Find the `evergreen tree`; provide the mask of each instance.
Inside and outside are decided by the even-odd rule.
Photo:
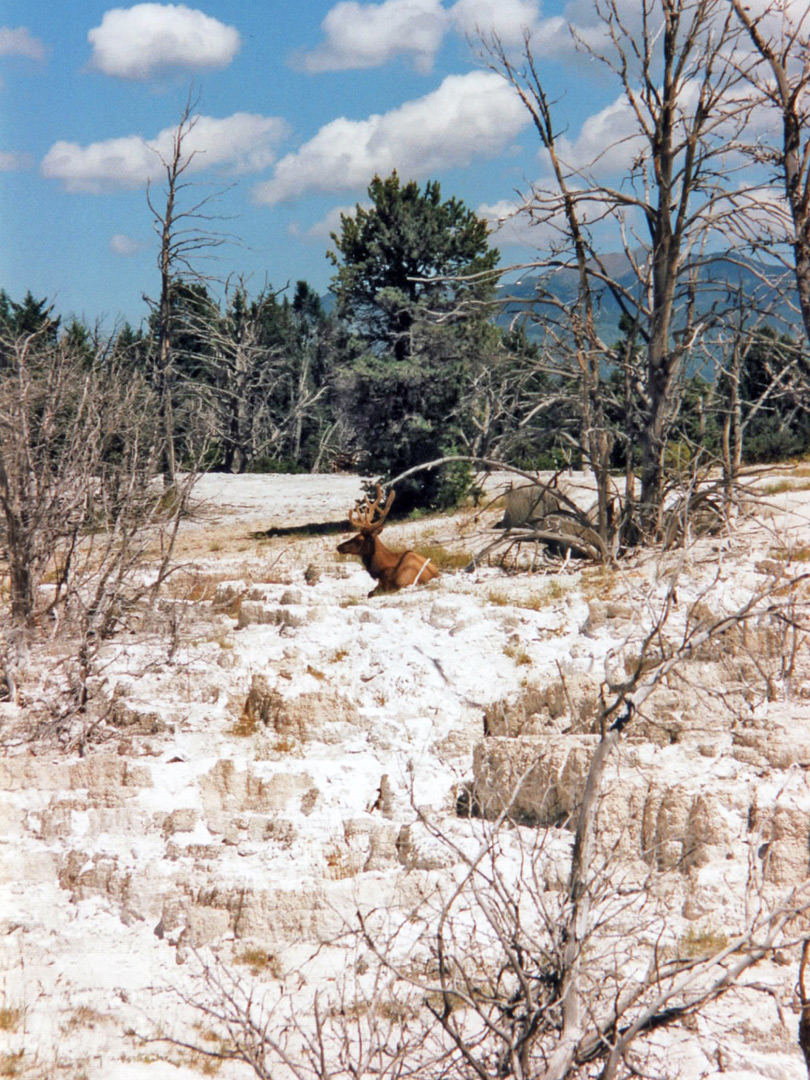
[[[368,189],[372,205],[368,210],[358,205],[354,215],[341,215],[341,233],[332,235],[337,251],[328,253],[337,270],[331,284],[337,299],[337,312],[345,327],[344,355],[346,362],[340,382],[339,402],[369,469],[393,476],[413,466],[463,449],[458,410],[463,392],[476,365],[491,348],[488,303],[494,298],[499,253],[488,245],[488,226],[456,198],[442,201],[439,183],[429,180],[422,191],[414,180],[402,185],[396,172],[386,179],[375,176]],[[444,506],[454,503],[466,485],[464,475],[457,470],[438,474],[419,474],[399,487],[397,505],[400,512],[417,505]]]
[[[14,302],[4,289],[0,289],[0,333],[4,339],[13,339],[39,333],[43,344],[52,345],[56,343],[61,318],[53,316],[53,305],[45,298],[37,301],[29,289],[21,302]]]
[[[743,459],[749,462],[773,461],[804,453],[810,445],[810,414],[808,410],[807,387],[810,383],[810,370],[800,343],[766,325],[757,331],[754,342],[746,352],[740,375],[739,393],[745,429]]]

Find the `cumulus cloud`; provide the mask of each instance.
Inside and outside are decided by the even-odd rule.
[[[415,0],[382,0],[376,3],[359,0],[341,0],[331,8],[321,23],[324,40],[311,51],[298,53],[293,62],[308,72],[368,68],[383,65],[398,56],[408,55],[419,72],[429,73],[446,36],[453,32],[466,37],[495,32],[508,50],[522,43],[526,30],[532,35],[532,48],[537,57],[551,56],[581,65],[589,60],[587,52],[577,48],[575,38],[599,52],[610,51],[610,29],[591,0],[568,0],[562,13],[542,19],[540,0]],[[639,33],[644,13],[637,0],[615,0],[623,26],[629,33]],[[806,0],[785,0],[784,18],[789,20],[806,15]],[[752,13],[760,16],[769,6],[769,0],[749,0]]]
[[[505,199],[493,204],[482,204],[476,208],[476,215],[488,222],[495,246],[510,244],[534,247],[538,246],[538,238],[532,224],[529,214],[525,212],[525,204],[520,201]]]
[[[529,114],[508,84],[495,73],[477,71],[461,76],[448,76],[435,91],[384,114],[376,114],[361,122],[339,118],[324,126],[311,140],[279,161],[272,179],[255,187],[255,200],[269,204],[292,200],[310,192],[337,192],[365,187],[375,173],[386,175],[396,168],[404,178],[420,178],[443,168],[469,165],[473,159],[491,157],[501,152],[530,121]]]
[[[136,134],[81,146],[77,143],[58,141],[48,152],[42,162],[41,171],[48,178],[60,180],[68,191],[98,194],[141,187],[150,179],[161,180],[164,174],[161,159],[168,160],[177,128],[171,127],[160,132],[155,139],[148,141]],[[188,173],[198,173],[210,168],[217,168],[230,174],[260,171],[275,160],[275,145],[289,132],[285,120],[246,113],[237,113],[222,120],[200,115],[183,142],[184,153],[195,155],[189,166]]]
[[[46,53],[45,47],[40,39],[32,35],[28,29],[24,27],[13,28],[0,27],[0,56],[7,55],[19,55],[35,60],[43,60]]]
[[[557,139],[557,152],[566,166],[604,179],[629,171],[634,161],[650,156],[649,139],[642,133],[636,112],[627,97],[623,94],[583,121],[575,137],[565,136]],[[725,97],[727,109],[717,109],[706,125],[706,132],[711,134],[718,149],[722,149],[729,159],[738,150],[740,124],[744,121],[747,141],[773,133],[775,126],[773,110],[769,103],[758,101],[749,85],[741,84]],[[701,92],[701,79],[692,79],[684,82],[679,95],[679,109],[674,119],[676,138],[685,141],[684,121],[693,117],[698,106]],[[538,156],[545,164],[546,156],[542,150]]]
[[[31,168],[33,164],[33,160],[30,154],[11,151],[0,151],[0,172],[6,172],[19,171]]]
[[[547,253],[567,234],[567,226],[562,205],[552,205],[544,206],[532,205],[531,198],[528,203],[517,200],[502,200],[494,204],[483,204],[476,209],[477,215],[487,220],[492,231],[492,243],[498,247],[512,245]],[[533,186],[538,191],[555,191],[555,181],[550,177],[540,177]]]
[[[506,47],[516,45],[523,41],[525,29],[531,31],[539,20],[539,3],[535,0],[472,0],[458,0],[449,11],[454,27],[463,35],[473,36],[480,31],[485,36],[494,31]]]
[[[112,253],[121,257],[130,257],[135,255],[141,251],[147,246],[145,242],[120,233],[112,236],[109,243],[109,248]]]
[[[311,51],[299,53],[295,60],[297,65],[309,72],[366,68],[380,66],[401,55],[409,56],[417,70],[423,73],[431,72],[436,55],[448,33],[454,31],[464,36],[495,30],[506,46],[522,41],[524,28],[531,28],[539,18],[539,0],[459,0],[445,8],[440,0],[384,0],[380,3],[362,3],[355,0],[342,0],[328,12],[321,25],[325,39]]]
[[[330,10],[321,25],[326,39],[309,52],[300,53],[296,61],[305,71],[315,72],[376,67],[387,62],[397,55],[410,55],[417,70],[425,73],[430,71],[449,23],[448,16],[439,0],[386,0],[379,4],[365,4],[350,0],[344,0]]]
[[[578,136],[573,140],[562,138],[558,140],[558,152],[560,157],[569,167],[577,169],[588,169],[592,167],[601,175],[606,175],[627,169],[638,154],[648,147],[648,142],[639,131],[638,120],[630,102],[623,95],[604,108],[586,119],[581,126]]]
[[[588,64],[589,78],[599,69],[591,66],[588,48],[599,54],[616,56],[610,25],[600,16],[599,7],[593,0],[566,0],[562,14],[538,19],[532,37],[532,47],[536,60],[548,57],[584,68]],[[769,0],[746,0],[745,6],[750,15],[757,20],[760,32],[778,42],[784,32],[788,36],[807,18],[807,0],[782,0],[778,5]],[[662,33],[664,21],[660,9],[645,16],[645,5],[636,0],[615,0],[615,8],[624,33],[640,42],[645,20],[650,34]],[[704,38],[710,33],[718,35],[728,14],[728,5],[718,5],[703,29]],[[629,61],[631,80],[637,77],[641,66],[639,57],[633,58],[632,49],[626,49],[625,60]],[[752,51],[752,44],[743,33],[736,47]],[[606,70],[598,77],[609,77]],[[577,47],[577,41],[587,48]]]
[[[727,243],[729,239],[740,239],[748,243],[754,236],[760,241],[764,240],[774,248],[789,244],[796,235],[789,207],[783,189],[777,186],[740,188],[726,192],[716,203],[714,209],[718,238]]]
[[[146,79],[157,72],[175,68],[194,69],[223,68],[230,63],[240,48],[240,36],[237,30],[202,12],[180,4],[140,3],[128,9],[114,8],[104,14],[101,24],[88,32],[88,39],[92,46],[91,66],[104,74],[129,79]]]

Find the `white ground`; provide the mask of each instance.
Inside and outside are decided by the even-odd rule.
[[[413,903],[420,872],[449,866],[446,848],[436,852],[417,833],[410,864],[397,861],[395,840],[418,807],[465,843],[475,841],[480,822],[458,823],[453,811],[460,786],[469,778],[485,706],[560,677],[615,675],[628,650],[610,619],[583,634],[593,597],[608,594],[641,616],[654,610],[677,575],[680,612],[715,578],[712,604],[732,610],[763,583],[754,566],[770,552],[810,544],[807,491],[771,496],[773,512],[757,524],[742,522],[730,540],[703,541],[688,553],[628,562],[608,585],[597,570],[508,574],[496,566],[446,574],[427,588],[367,600],[372,583],[359,563],[334,556],[337,534],[265,539],[266,530],[342,519],[362,488],[356,476],[211,476],[199,483],[197,513],[183,531],[180,554],[187,567],[176,576],[159,619],[111,645],[95,691],[159,722],[150,730],[137,728],[78,757],[24,747],[0,760],[0,1007],[9,1013],[0,1037],[0,1074],[90,1080],[158,1080],[201,1076],[202,1060],[140,1039],[159,1030],[189,1039],[189,1015],[179,1008],[175,990],[191,993],[196,947],[238,957],[243,940],[272,954],[286,972],[300,966],[308,980],[332,984],[340,950],[325,950],[308,965],[315,941],[335,934],[357,904]],[[806,1074],[795,1040],[794,952],[760,976],[771,991],[742,1016],[721,1009],[698,1038],[682,1032],[672,1053],[685,1077],[798,1080]],[[745,797],[756,787],[760,807],[779,799],[810,809],[804,768],[760,769],[720,753],[684,759],[677,748],[638,744],[622,767],[660,770],[657,782],[709,790],[720,783],[738,783]],[[499,511],[468,512],[389,527],[383,537],[394,548],[437,542],[452,550],[476,551],[490,539]],[[317,694],[311,729],[297,735],[239,729],[240,714],[255,674],[289,701]],[[810,729],[805,688],[779,686],[780,721]],[[710,865],[692,883],[705,898],[739,886],[730,864]],[[6,704],[0,717],[10,731],[26,714]],[[247,896],[244,920],[233,933],[236,894]],[[218,1076],[250,1076],[246,1068],[228,1064]],[[569,838],[566,832],[549,843],[564,856]],[[328,702],[346,702],[349,711],[330,715]],[[381,786],[389,793],[384,815],[379,810]],[[317,582],[306,584],[307,567],[320,571]],[[284,621],[260,621],[283,610]]]

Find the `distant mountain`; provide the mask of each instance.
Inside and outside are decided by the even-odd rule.
[[[792,276],[781,267],[760,261],[717,257],[706,261],[701,269],[695,299],[698,312],[705,316],[714,310],[719,313],[738,306],[740,289],[745,306],[750,310],[770,306],[773,313],[769,320],[775,328],[787,330],[794,325],[801,333],[801,323],[796,311],[779,293],[780,282],[793,303],[797,300]],[[554,304],[537,298],[539,293],[551,295],[558,304],[569,305],[576,301],[578,282],[576,270],[560,269],[537,275],[524,276],[516,284],[499,287],[498,296],[506,302],[497,318],[498,325],[508,326],[518,313],[531,311],[533,318],[525,323],[530,337],[541,336],[543,314],[551,317],[558,312]],[[609,289],[597,283],[595,287],[597,332],[608,345],[619,339],[620,306]],[[619,284],[632,292],[635,285],[635,277],[628,257],[622,253],[613,253],[603,259],[604,268]]]

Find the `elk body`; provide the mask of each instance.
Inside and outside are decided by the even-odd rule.
[[[540,522],[549,515],[558,513],[563,505],[561,501],[547,485],[539,484],[530,484],[508,489],[504,494],[504,515],[501,521],[496,524],[496,528],[512,529]]]
[[[349,514],[349,522],[359,533],[338,545],[337,551],[341,553],[359,555],[367,571],[378,583],[368,596],[398,590],[411,585],[424,584],[438,576],[439,572],[430,559],[412,550],[393,552],[383,544],[379,537],[396,493],[391,492],[384,507],[380,509],[382,498],[382,486],[376,485],[376,501],[370,503],[366,500],[359,502]]]

